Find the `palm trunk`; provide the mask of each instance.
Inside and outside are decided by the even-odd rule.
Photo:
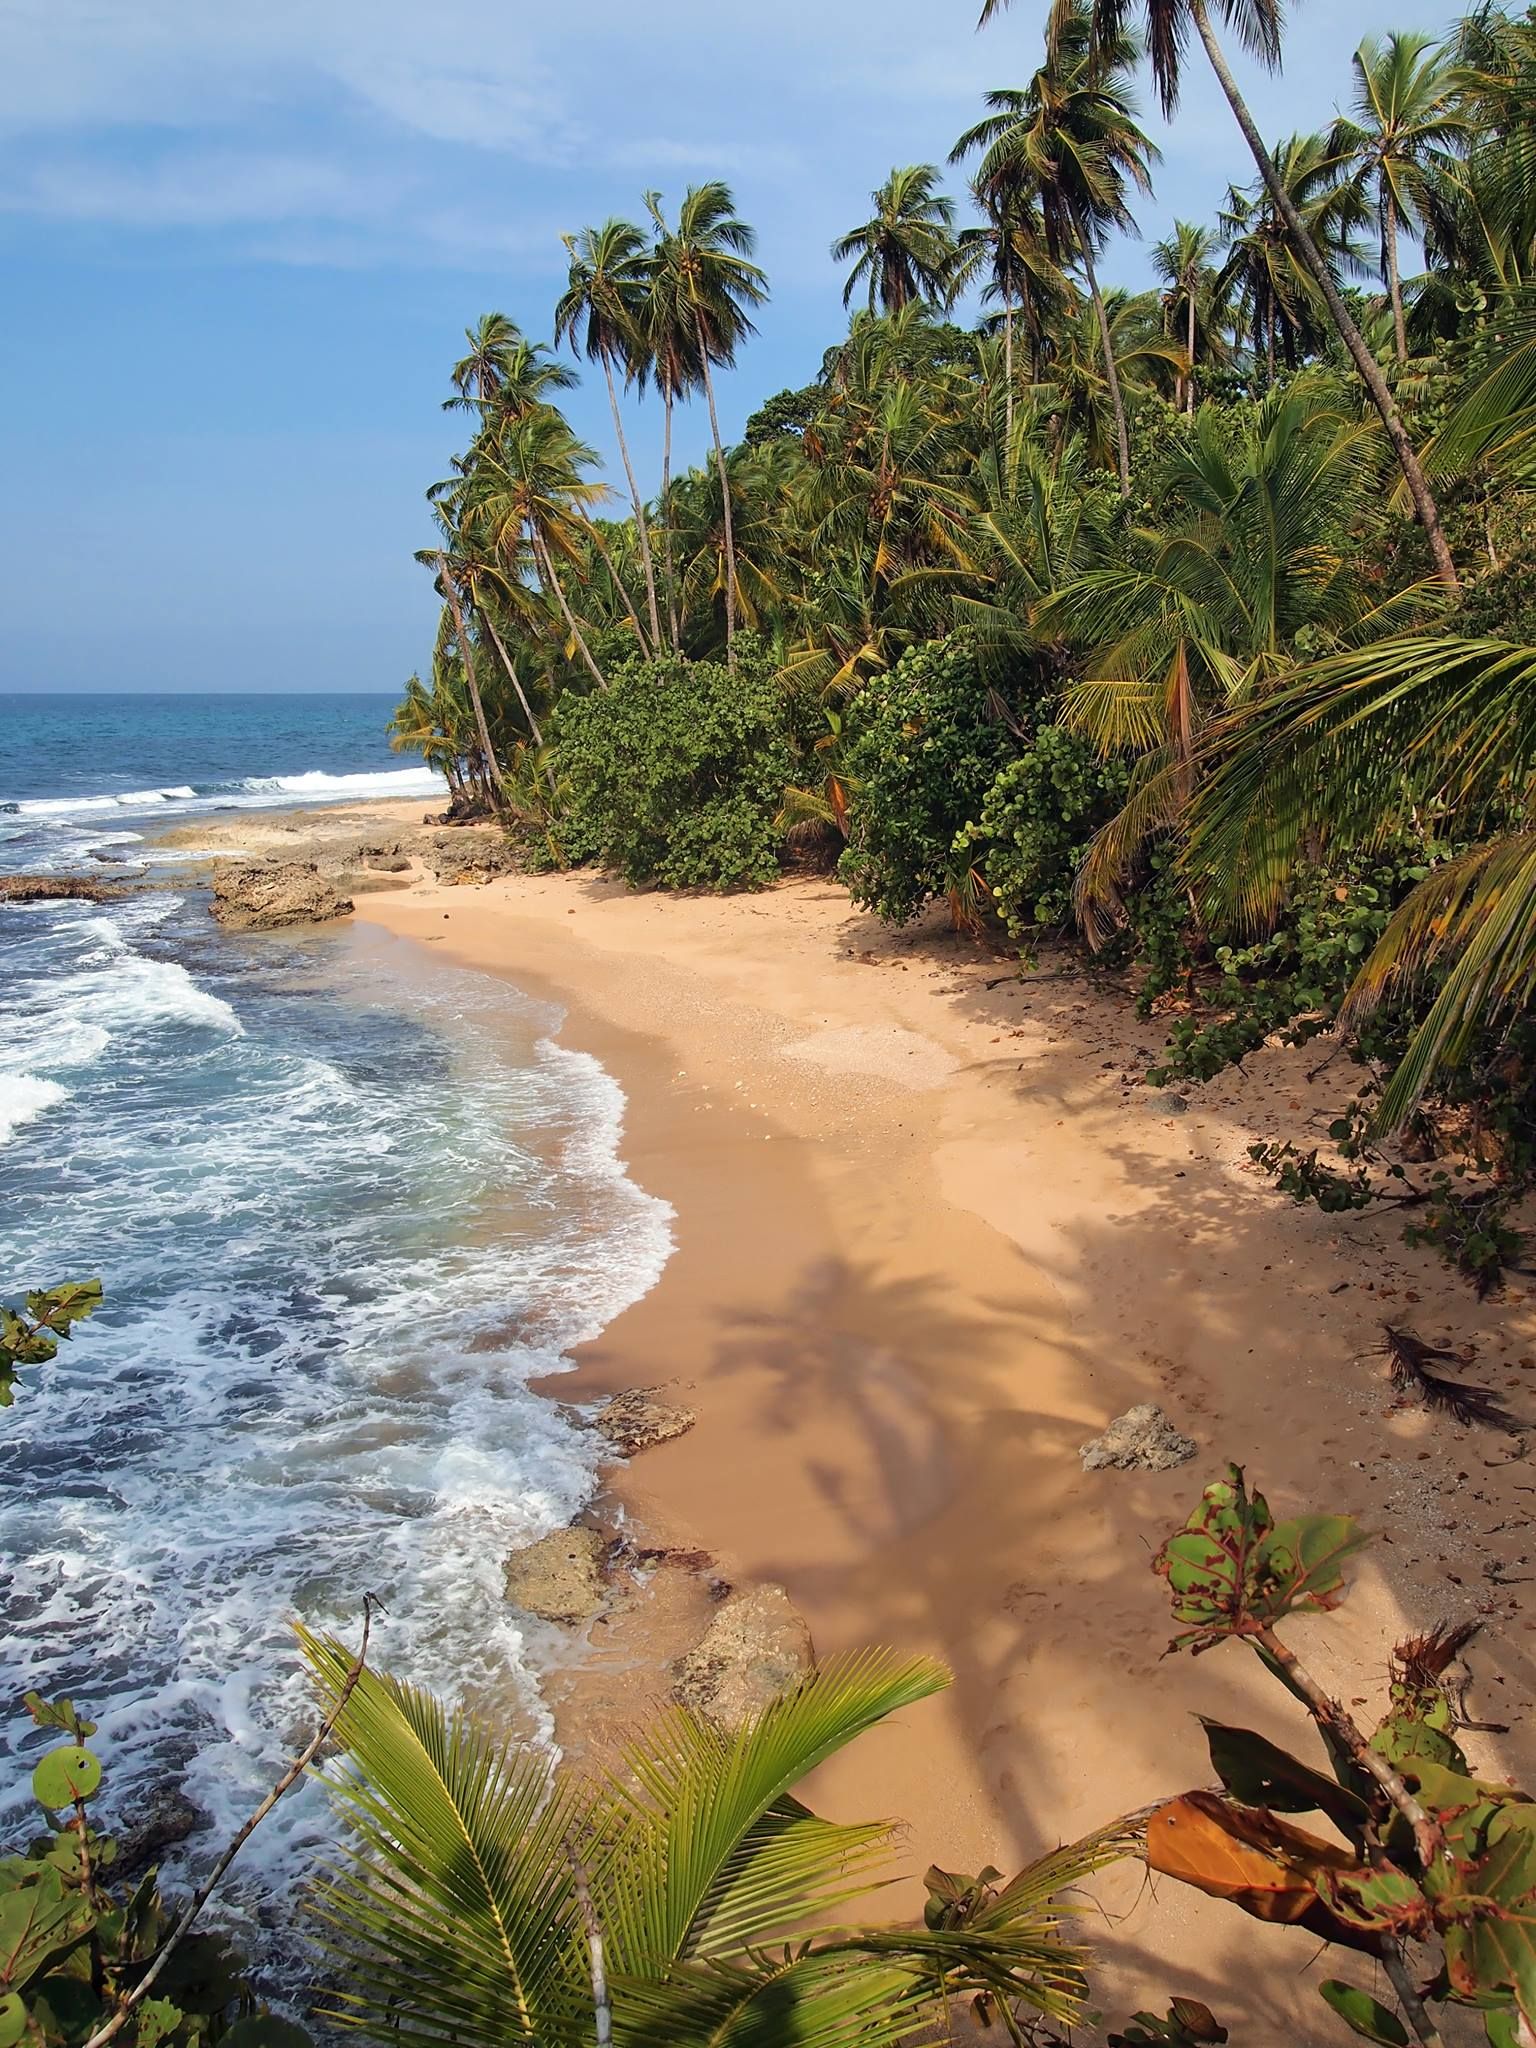
[[[1013,306],[1011,293],[1006,293],[1004,299],[1005,381],[1005,461],[1011,463],[1014,416],[1014,337]]]
[[[1130,497],[1130,459],[1127,421],[1106,307],[1099,288],[1090,242],[1075,203],[1069,199],[1068,204],[1076,238],[1098,323],[1105,361],[1105,374],[1115,420],[1120,491],[1123,498]]]
[[[1384,243],[1388,280],[1393,316],[1395,348],[1399,366],[1405,365],[1408,359],[1408,350],[1399,257],[1399,225],[1395,199],[1389,187],[1386,194],[1385,206]]]
[[[1196,302],[1193,288],[1187,288],[1187,346],[1189,361],[1186,385],[1186,414],[1192,418],[1195,411],[1195,355],[1197,336],[1196,313]]]
[[[546,593],[553,596],[574,642],[586,666],[601,689],[608,690],[607,681],[595,662],[564,592],[556,569],[545,542],[536,524],[530,522],[529,533],[540,582]]]
[[[736,562],[729,476],[719,426],[709,356],[705,343],[702,321],[696,320],[696,331],[722,496],[726,566],[726,650],[728,667],[734,667],[734,643],[736,623]]]
[[[674,396],[669,379],[664,392],[664,430],[661,507],[663,521],[665,578],[666,582],[670,641],[674,655],[680,654],[680,631],[674,562],[671,501],[671,455]]]
[[[459,597],[446,556],[439,555],[439,577],[453,622],[457,644],[475,719],[484,766],[485,785],[494,807],[500,809],[506,794],[501,769],[493,750],[474,668],[473,654]]]
[[[622,603],[635,630],[642,653],[648,657],[660,650],[660,643],[648,641],[643,624],[615,563],[595,524],[591,522],[586,529],[593,544],[609,573],[616,594]]]
[[[482,607],[481,615],[506,673],[513,687],[529,727],[535,745],[543,746],[543,735],[538,721],[523,687],[517,670],[496,628],[488,610]]]
[[[653,652],[660,652],[661,644],[655,574],[646,519],[622,424],[622,418],[613,378],[610,358],[605,350],[602,359],[618,443],[633,506],[645,575]]]
[[[1459,578],[1440,523],[1438,508],[1387,383],[1353,319],[1329,267],[1313,241],[1289,193],[1285,190],[1211,27],[1204,0],[1189,0],[1190,12],[1210,62],[1272,198],[1318,284],[1337,329],[1359,371],[1391,441],[1440,579],[1451,591],[1460,590]]]

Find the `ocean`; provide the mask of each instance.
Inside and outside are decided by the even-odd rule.
[[[570,1518],[594,1487],[592,1439],[527,1386],[654,1284],[670,1251],[670,1212],[628,1180],[617,1156],[623,1097],[596,1061],[553,1043],[559,1013],[502,982],[430,961],[361,926],[255,937],[222,933],[199,892],[155,864],[144,836],[174,816],[376,794],[439,795],[442,785],[386,748],[387,697],[0,697],[0,872],[151,860],[149,889],[118,902],[0,905],[0,1294],[99,1274],[107,1303],[0,1417],[0,1841],[31,1830],[24,1689],[70,1694],[100,1725],[108,1814],[131,1820],[156,1788],[180,1784],[201,1818],[174,1867],[195,1875],[269,1786],[315,1717],[289,1632],[294,1617],[357,1638],[364,1592],[380,1598],[374,1662],[547,1736],[535,1678],[539,1652],[501,1596],[506,1552]],[[225,1909],[269,1967],[287,1951],[264,1901],[291,1896],[330,1838],[326,1804],[313,1787],[292,1794],[241,1856]]]

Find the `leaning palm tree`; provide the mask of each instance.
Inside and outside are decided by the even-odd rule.
[[[1353,318],[1325,258],[1309,237],[1305,224],[1286,191],[1216,35],[1206,0],[1089,0],[1095,44],[1103,50],[1117,46],[1133,16],[1144,20],[1148,49],[1165,116],[1171,117],[1178,103],[1183,60],[1190,27],[1196,33],[1264,181],[1316,281],[1330,315],[1384,424],[1427,541],[1439,578],[1453,591],[1460,585],[1434,497],[1382,369]],[[1279,65],[1282,45],[1282,0],[1217,0],[1221,15],[1250,52],[1272,68]],[[1060,36],[1080,17],[1083,0],[1053,0],[1049,33]],[[1010,4],[1010,0],[984,0],[979,21],[983,26]]]
[[[1399,251],[1401,233],[1420,226],[1433,155],[1458,150],[1471,132],[1471,122],[1461,103],[1463,75],[1446,61],[1432,36],[1398,31],[1383,41],[1367,37],[1354,56],[1353,115],[1335,125],[1331,145],[1335,154],[1351,159],[1362,182],[1372,189],[1378,211],[1382,268],[1392,308],[1395,350],[1399,366],[1409,359]]]
[[[716,403],[712,365],[731,366],[742,343],[755,330],[748,311],[768,297],[765,274],[749,260],[756,243],[755,231],[735,213],[732,191],[723,182],[713,181],[686,190],[675,229],[667,226],[655,192],[645,196],[658,235],[652,261],[657,326],[671,332],[651,335],[659,372],[662,348],[676,371],[698,381],[705,392],[722,498],[727,562],[726,613],[727,662],[733,664],[737,606],[735,554],[730,485]]]
[[[871,219],[833,242],[832,261],[853,264],[842,295],[845,308],[864,287],[871,313],[878,303],[888,315],[919,299],[945,307],[952,303],[956,254],[954,199],[938,190],[939,170],[931,163],[894,168],[886,182],[870,195],[875,209]]]
[[[520,412],[535,403],[547,402],[553,393],[574,387],[577,378],[568,368],[553,359],[544,344],[529,342],[518,327],[504,315],[492,313],[464,332],[468,350],[450,372],[456,395],[442,402],[445,409],[472,409],[485,416],[491,412]]]
[[[651,632],[649,653],[659,653],[662,645],[655,574],[646,515],[629,451],[613,374],[616,361],[624,368],[627,381],[632,381],[645,354],[644,317],[648,286],[649,251],[645,237],[632,223],[612,218],[599,228],[588,228],[564,238],[570,259],[568,287],[555,308],[555,334],[602,365],[619,448],[628,484],[642,559]]]
[[[1052,258],[1081,264],[1099,327],[1105,375],[1115,421],[1116,457],[1122,495],[1130,494],[1129,436],[1124,400],[1095,259],[1111,230],[1133,225],[1126,201],[1127,186],[1150,192],[1150,165],[1159,152],[1137,125],[1124,76],[1140,52],[1127,37],[1094,47],[1088,8],[1079,5],[1063,13],[1049,61],[1035,73],[1021,100],[998,94],[994,113],[960,139],[956,151],[984,148],[980,177],[990,180],[1010,174],[1038,197],[1047,249]]]
[[[342,1758],[327,1782],[349,1830],[340,1869],[317,1900],[334,1986],[330,2017],[388,2047],[452,2041],[460,2048],[583,2048],[611,2040],[623,2048],[728,2048],[888,2048],[916,2037],[955,2001],[983,1996],[1021,2042],[1018,2012],[1070,2025],[1083,2007],[1086,1955],[1064,1938],[1062,1892],[1137,1847],[1137,1825],[1127,1822],[1030,1864],[1007,1885],[936,1875],[923,1927],[838,1925],[845,1908],[879,1884],[895,1841],[890,1823],[836,1824],[818,1817],[794,1795],[807,1772],[881,1720],[941,1688],[948,1676],[933,1660],[869,1652],[832,1660],[734,1734],[676,1709],[631,1747],[611,1775],[587,1783],[406,1685],[366,1672],[342,1705],[335,1732]],[[338,1642],[299,1631],[305,1655],[329,1702],[340,1700],[351,1658]]]

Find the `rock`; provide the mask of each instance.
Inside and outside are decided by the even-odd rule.
[[[351,912],[352,904],[311,863],[276,861],[255,863],[220,862],[213,867],[211,912],[220,923],[233,930],[263,930],[336,918]]]
[[[609,1547],[606,1537],[582,1524],[559,1530],[512,1554],[505,1561],[505,1597],[525,1612],[546,1621],[574,1624],[585,1621],[602,1608],[607,1597],[603,1568]]]
[[[206,1823],[206,1816],[175,1785],[165,1784],[152,1789],[137,1811],[133,1821],[112,1830],[118,1853],[112,1869],[113,1881],[137,1883],[149,1869],[160,1866],[167,1850],[177,1847]]]
[[[808,1626],[781,1586],[763,1585],[730,1597],[723,1605],[697,1646],[675,1664],[674,1698],[727,1733],[736,1730],[801,1682],[814,1666],[814,1655]]]
[[[690,1409],[667,1402],[650,1390],[636,1389],[615,1395],[603,1404],[593,1419],[594,1426],[610,1443],[618,1455],[627,1458],[641,1451],[682,1436],[694,1427],[697,1415]]]
[[[396,848],[382,848],[364,847],[359,850],[359,857],[367,868],[383,873],[396,874],[409,873],[411,865],[410,860]]]
[[[442,884],[481,884],[518,867],[517,851],[498,833],[476,830],[461,830],[422,836],[418,849],[420,856]]]
[[[1163,1471],[1183,1464],[1196,1455],[1197,1444],[1174,1428],[1160,1407],[1151,1403],[1137,1405],[1113,1421],[1101,1436],[1079,1447],[1084,1471],[1112,1468],[1127,1470]]]
[[[60,875],[21,874],[17,875],[0,875],[0,902],[27,903],[48,900],[77,900],[93,902],[111,901],[124,893],[123,886],[90,879]]]

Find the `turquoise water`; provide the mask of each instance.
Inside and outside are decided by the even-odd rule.
[[[627,1180],[617,1159],[623,1098],[596,1062],[551,1043],[557,1013],[496,980],[452,969],[364,926],[239,939],[214,926],[200,891],[164,881],[111,905],[58,902],[0,908],[0,1293],[99,1273],[108,1304],[0,1416],[0,1751],[0,1836],[29,1814],[21,1758],[37,1738],[12,1707],[25,1687],[72,1694],[100,1721],[111,1805],[130,1814],[154,1784],[181,1782],[204,1817],[182,1867],[202,1866],[272,1780],[312,1713],[288,1632],[293,1616],[354,1637],[365,1591],[381,1597],[377,1660],[444,1693],[517,1708],[537,1726],[536,1655],[500,1593],[506,1551],[569,1518],[593,1485],[590,1439],[527,1385],[653,1283],[669,1251],[668,1212]],[[269,783],[320,774],[345,793],[400,766],[377,737],[387,700],[279,701],[269,725],[255,699],[11,700],[0,868],[140,854],[134,833],[175,811],[283,800]],[[328,1837],[324,1804],[296,1794],[242,1856],[233,1904],[259,1916],[262,1897],[299,1880]]]

